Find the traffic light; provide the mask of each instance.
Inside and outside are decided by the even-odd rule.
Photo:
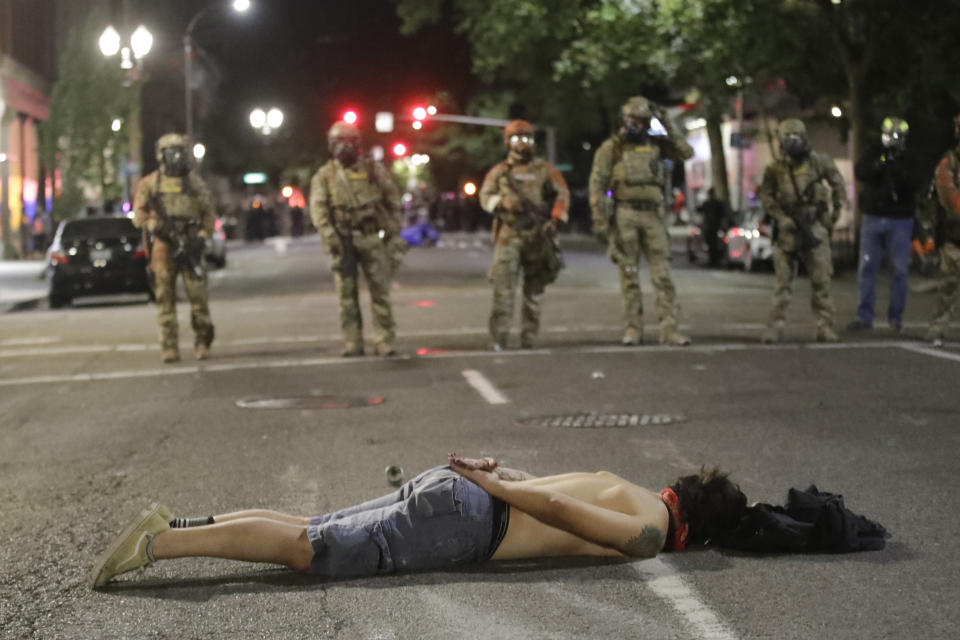
[[[356,124],[358,120],[358,113],[352,109],[347,109],[342,115],[342,120],[346,123],[352,125]]]
[[[424,120],[427,116],[427,109],[422,106],[417,106],[412,110],[412,114],[415,121],[420,121]]]
[[[402,157],[406,155],[407,151],[407,147],[403,142],[398,142],[393,145],[392,149],[393,153],[396,157]]]

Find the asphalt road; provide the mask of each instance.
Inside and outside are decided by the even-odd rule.
[[[600,252],[577,248],[568,252],[568,268],[547,292],[541,345],[530,351],[488,352],[485,330],[491,295],[485,277],[491,250],[482,240],[411,252],[393,295],[402,356],[342,360],[329,265],[314,240],[236,250],[211,283],[212,312],[218,332],[212,361],[192,361],[187,306],[179,306],[185,360],[175,366],[160,364],[153,308],[140,302],[96,302],[54,312],[41,306],[0,315],[0,636],[4,638],[480,638],[956,638],[959,620],[960,552],[949,540],[960,525],[957,491],[960,350],[955,342],[937,351],[884,330],[837,345],[813,345],[808,281],[799,280],[786,343],[765,348],[757,341],[770,297],[773,275],[707,270],[676,263],[675,276],[692,348],[619,347],[619,298],[615,272]],[[281,568],[207,559],[166,561],[95,593],[84,584],[94,558],[141,507],[158,499],[185,516],[261,507],[311,516],[387,492],[384,467],[399,463],[409,475],[443,462],[449,451],[494,457],[537,474],[606,469],[656,489],[707,464],[729,469],[751,500],[783,503],[788,487],[816,486],[845,495],[849,507],[883,523],[892,534],[884,551],[843,555],[752,555],[712,549],[670,554],[643,562],[545,561],[335,582],[308,578]],[[919,336],[932,306],[932,294],[912,293],[906,326]],[[841,323],[851,320],[855,303],[852,273],[835,284]],[[609,416],[626,426],[586,428],[575,419],[586,412]],[[383,401],[351,409],[323,409],[329,397]]]

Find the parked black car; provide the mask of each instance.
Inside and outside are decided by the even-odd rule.
[[[50,282],[49,303],[52,308],[69,305],[75,297],[127,293],[145,293],[153,297],[146,269],[147,255],[142,243],[141,233],[127,217],[92,217],[61,222],[47,254],[47,276]]]

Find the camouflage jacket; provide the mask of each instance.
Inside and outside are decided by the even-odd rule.
[[[160,170],[153,172],[142,178],[138,184],[134,199],[134,225],[140,228],[146,227],[148,220],[156,220],[159,226],[162,222],[160,219],[162,214],[155,209],[151,202],[157,194],[161,198],[165,214],[171,218],[185,218],[198,220],[208,235],[212,234],[215,225],[216,213],[210,192],[201,177],[192,171],[184,178],[164,176]]]
[[[508,226],[514,223],[518,211],[506,211],[503,205],[503,198],[508,195],[517,200],[526,199],[546,214],[545,207],[553,200],[549,215],[550,219],[564,222],[568,221],[569,197],[569,190],[566,182],[562,175],[551,163],[539,158],[535,158],[528,163],[513,162],[512,158],[499,163],[490,169],[486,175],[479,193],[479,201],[483,209],[489,213],[499,216]]]
[[[950,150],[942,158],[935,169],[930,198],[923,199],[917,211],[918,220],[924,232],[933,234],[941,246],[945,240],[960,245],[960,158],[958,158],[958,150]]]
[[[662,122],[669,136],[652,136],[643,144],[631,144],[622,133],[615,134],[606,140],[595,153],[589,180],[589,199],[595,228],[605,228],[610,214],[604,206],[609,191],[613,200],[640,200],[658,204],[664,203],[665,170],[662,160],[684,161],[693,156],[693,150],[681,133],[666,117]]]
[[[766,167],[757,194],[765,209],[777,222],[782,224],[788,216],[786,212],[797,205],[817,209],[820,222],[829,229],[833,227],[843,210],[849,204],[845,182],[832,158],[827,155],[812,151],[800,164],[795,164],[786,158],[779,158]]]
[[[311,218],[321,237],[335,233],[332,221],[342,230],[357,228],[369,219],[375,221],[379,228],[391,234],[399,233],[400,194],[391,174],[379,163],[365,157],[350,167],[344,167],[337,159],[331,159],[316,172],[311,181],[309,205]]]

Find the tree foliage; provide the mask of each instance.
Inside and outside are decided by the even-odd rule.
[[[128,127],[134,109],[138,107],[135,87],[124,88],[125,78],[117,60],[105,58],[96,47],[99,34],[108,22],[101,5],[72,27],[59,61],[58,76],[52,92],[50,118],[41,128],[41,153],[44,165],[49,170],[59,170],[62,180],[62,190],[54,200],[54,215],[59,218],[71,217],[84,206],[87,194],[98,195],[103,202],[121,195],[122,166],[126,164],[128,149]],[[119,132],[112,131],[112,123],[118,117],[123,124]]]

